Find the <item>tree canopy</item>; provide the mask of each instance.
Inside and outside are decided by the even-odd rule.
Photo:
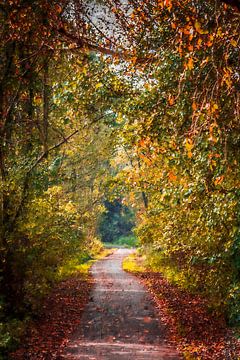
[[[0,258],[1,318],[5,320],[10,313],[19,318],[29,311],[35,311],[39,300],[58,277],[58,268],[77,253],[90,254],[98,248],[97,231],[100,216],[104,211],[104,205],[121,198],[124,206],[134,209],[137,215],[136,233],[144,250],[149,256],[149,262],[164,268],[166,263],[181,275],[179,284],[206,295],[215,311],[224,311],[230,323],[240,322],[240,238],[239,217],[240,67],[240,39],[239,34],[240,4],[238,0],[190,1],[154,0],[122,2],[115,0],[85,2],[80,0],[42,1],[15,0],[0,2],[1,35],[0,52],[0,187],[1,191],[0,230]],[[2,348],[7,344],[8,324],[3,322]]]

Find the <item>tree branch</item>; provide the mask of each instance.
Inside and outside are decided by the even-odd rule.
[[[79,132],[79,130],[75,130],[74,132],[62,140],[58,143],[54,145],[42,153],[36,161],[31,167],[28,171],[27,174],[28,176],[37,165],[45,158],[47,157],[50,152],[56,149],[66,142],[77,133]]]

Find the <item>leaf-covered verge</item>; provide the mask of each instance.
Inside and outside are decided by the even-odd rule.
[[[171,276],[162,268],[158,266],[158,271],[149,265],[145,256],[133,254],[123,260],[123,269],[132,273],[139,278],[148,289],[152,296],[159,310],[160,319],[168,326],[170,339],[171,341],[175,342],[178,348],[187,360],[196,359],[213,360],[232,359],[239,360],[240,352],[240,343],[234,335],[233,330],[228,327],[223,316],[215,314],[209,311],[209,300],[187,290],[173,281],[173,271]]]
[[[19,343],[18,349],[10,354],[2,355],[1,359],[25,360],[26,359],[38,360],[43,359],[55,359],[59,358],[71,335],[77,328],[81,324],[80,320],[82,312],[88,300],[91,289],[93,285],[93,279],[89,270],[94,262],[107,256],[112,253],[112,249],[102,249],[94,255],[89,255],[89,260],[81,263],[78,256],[67,263],[59,269],[58,282],[41,301],[41,305],[32,319],[28,318],[24,323],[18,323],[19,329],[21,328],[21,332],[17,333],[15,328],[15,338],[16,344]],[[13,335],[13,328],[12,331],[9,336]]]

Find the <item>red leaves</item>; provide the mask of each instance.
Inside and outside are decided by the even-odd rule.
[[[80,323],[80,316],[87,301],[91,285],[91,281],[85,281],[78,277],[75,277],[62,282],[54,289],[49,297],[45,301],[43,305],[41,314],[39,315],[39,319],[30,324],[25,336],[22,340],[22,346],[15,353],[11,354],[11,359],[18,360],[22,360],[29,359],[34,360],[49,359],[53,360],[58,358],[66,345],[70,336],[79,325]]]
[[[171,284],[158,273],[147,272],[147,273],[138,274],[149,289],[153,296],[161,313],[161,318],[168,326],[170,333],[170,338],[177,343],[179,350],[183,352],[186,356],[191,356],[191,359],[217,360],[230,359],[237,359],[240,354],[240,346],[232,334],[230,329],[226,325],[223,316],[218,317],[210,313],[207,306],[207,301],[196,295],[193,295],[184,290],[179,289],[177,286]]]

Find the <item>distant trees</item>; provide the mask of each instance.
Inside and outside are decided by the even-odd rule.
[[[105,201],[104,203],[105,207],[105,211],[102,215],[99,221],[98,230],[100,236],[103,242],[108,242],[113,243],[121,237],[124,236],[128,236],[132,234],[133,227],[135,226],[135,222],[134,215],[133,211],[131,210],[119,200],[114,200],[113,202]]]

